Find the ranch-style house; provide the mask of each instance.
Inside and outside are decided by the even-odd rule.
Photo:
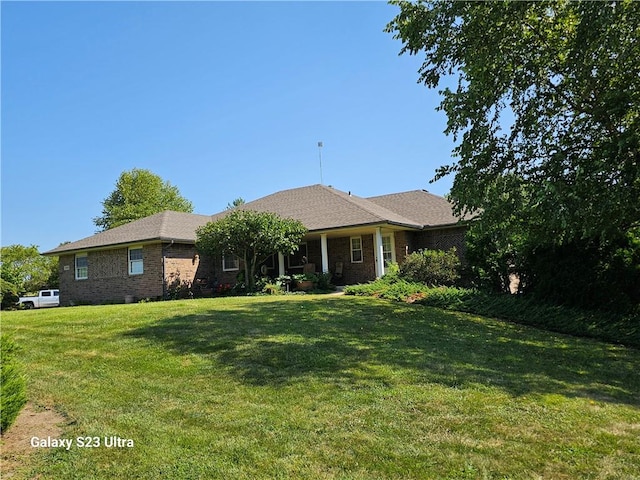
[[[308,230],[298,251],[291,256],[275,252],[261,267],[262,273],[272,277],[309,271],[331,272],[335,283],[350,284],[366,282],[384,275],[388,262],[402,262],[406,254],[422,249],[448,249],[455,246],[460,255],[464,255],[464,234],[467,224],[453,215],[451,205],[445,198],[420,190],[364,198],[323,185],[313,185],[278,192],[236,207],[247,210],[268,211],[301,221]],[[234,284],[242,268],[238,258],[230,256],[207,258],[195,250],[196,229],[229,213],[225,210],[212,216],[166,211],[54,248],[43,255],[59,256],[61,305],[88,303],[130,302],[145,298],[167,298],[169,291],[177,285],[191,289],[215,290],[217,285]]]

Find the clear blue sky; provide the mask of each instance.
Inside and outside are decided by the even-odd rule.
[[[2,2],[2,244],[36,244],[43,251],[94,234],[93,218],[101,214],[101,201],[111,192],[120,173],[135,167],[149,169],[174,185],[194,204],[195,213],[214,214],[239,196],[248,201],[284,189],[320,183],[318,141],[322,141],[323,183],[363,197],[423,188],[442,196],[450,190],[451,178],[428,184],[438,166],[450,163],[453,141],[442,133],[446,125],[445,113],[434,111],[440,101],[438,93],[416,82],[421,58],[398,55],[402,43],[382,31],[398,9],[383,2]]]

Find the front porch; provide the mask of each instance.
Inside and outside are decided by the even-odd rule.
[[[341,285],[348,284],[364,283],[380,277],[384,275],[388,264],[404,257],[407,248],[404,231],[380,227],[365,227],[326,232],[312,232],[306,236],[298,251],[293,255],[286,256],[281,254],[277,256],[278,266],[277,271],[278,275],[301,273],[305,271],[311,271],[319,273],[333,273],[333,283]]]

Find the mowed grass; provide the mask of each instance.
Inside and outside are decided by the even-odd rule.
[[[640,351],[547,332],[475,316],[369,298],[308,296],[209,299],[130,305],[67,308],[2,313],[2,328],[23,347],[20,357],[27,369],[29,398],[38,405],[53,407],[68,418],[63,438],[116,436],[134,440],[134,448],[39,449],[13,478],[66,479],[200,478],[249,479],[271,478],[354,479],[399,478],[640,479]]]

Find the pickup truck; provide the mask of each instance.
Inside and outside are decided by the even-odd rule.
[[[20,297],[18,303],[27,309],[50,307],[55,307],[59,306],[59,289],[51,289],[49,290],[40,290],[37,296]]]

